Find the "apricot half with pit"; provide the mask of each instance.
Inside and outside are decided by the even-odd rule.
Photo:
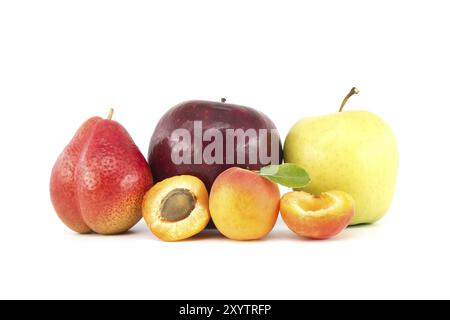
[[[166,179],[158,183],[146,193],[143,203],[143,216],[149,228],[155,236],[165,241],[177,241],[189,238],[201,232],[206,226],[210,219],[208,193],[205,186],[201,180],[193,176],[183,175]]]
[[[355,212],[355,206],[353,198],[347,193],[340,191],[332,191],[323,193],[317,196],[301,191],[295,191],[285,194],[282,198],[280,204],[280,209],[282,217],[288,227],[297,234],[304,237],[314,239],[328,239],[338,234],[348,226]]]

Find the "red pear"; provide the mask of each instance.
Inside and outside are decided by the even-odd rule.
[[[113,109],[107,119],[94,117],[86,121],[79,129],[71,141],[60,155],[53,168],[51,176],[50,189],[52,203],[59,217],[69,228],[79,233],[117,234],[125,232],[135,225],[142,217],[141,205],[145,192],[153,185],[153,179],[147,162],[124,127],[115,121],[111,120]]]

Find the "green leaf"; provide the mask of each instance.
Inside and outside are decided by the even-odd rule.
[[[259,174],[264,177],[274,182],[289,188],[302,188],[309,184],[310,180],[311,180],[307,172],[301,166],[294,164],[290,163],[286,163],[281,165],[272,165],[265,167],[261,168]]]

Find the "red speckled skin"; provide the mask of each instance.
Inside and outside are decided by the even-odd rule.
[[[173,131],[177,129],[182,128],[189,130],[193,138],[194,121],[202,121],[203,127],[203,132],[211,128],[219,129],[225,138],[225,129],[253,129],[257,130],[262,129],[276,129],[274,123],[266,116],[260,112],[251,108],[226,103],[203,101],[188,101],[175,106],[166,113],[159,122],[155,130],[151,140],[149,149],[148,160],[154,174],[155,180],[158,182],[170,177],[178,175],[192,175],[197,177],[204,182],[209,191],[214,181],[220,173],[232,167],[241,167],[253,170],[259,170],[262,165],[258,156],[258,163],[253,165],[246,164],[242,165],[212,164],[187,164],[175,165],[171,159],[172,149],[175,143],[169,139]],[[273,164],[278,164],[282,162],[282,149],[280,140],[279,145],[279,157]],[[271,155],[270,140],[270,136],[267,140],[268,144],[269,155]],[[191,151],[192,159],[194,159],[194,149],[191,145]],[[211,142],[203,142],[203,150],[207,145]],[[224,164],[226,155],[224,151]],[[237,153],[235,150],[235,160]]]
[[[96,117],[85,122],[59,157],[52,171],[50,186],[51,199],[55,209],[62,221],[70,228],[79,233],[85,233],[94,232],[102,234],[115,234],[127,231],[139,221],[142,216],[141,207],[143,197],[145,193],[153,184],[151,172],[145,159],[136,146],[127,131],[117,122]]]
[[[98,117],[95,117],[88,120],[80,127],[71,141],[60,155],[55,164],[52,171],[50,185],[50,189],[51,199],[56,212],[63,222],[71,229],[79,233],[88,233],[92,231],[82,218],[79,204],[76,193],[75,170],[79,162],[81,153],[89,137],[93,127],[102,119]]]

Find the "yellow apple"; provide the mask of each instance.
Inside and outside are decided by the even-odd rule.
[[[305,168],[311,178],[311,183],[303,190],[315,194],[320,194],[329,190],[338,190],[346,192],[354,198],[356,211],[350,225],[372,223],[382,218],[389,209],[394,195],[398,170],[399,156],[398,148],[395,137],[389,125],[378,116],[368,111],[341,111],[351,95],[358,93],[357,89],[353,88],[344,100],[339,113],[316,117],[306,118],[296,123],[289,133],[285,141],[284,152],[285,162],[295,163]]]

